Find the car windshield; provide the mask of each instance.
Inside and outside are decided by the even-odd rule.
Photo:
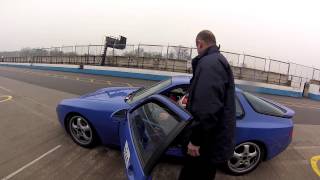
[[[146,88],[140,89],[134,93],[132,95],[127,101],[129,104],[136,102],[149,96],[156,93],[158,91],[170,85],[172,81],[170,77],[169,79],[162,81],[159,82],[150,87]]]

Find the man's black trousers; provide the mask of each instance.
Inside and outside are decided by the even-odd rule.
[[[179,180],[214,180],[215,178],[217,165],[213,163],[210,162],[210,160],[200,156],[198,157],[194,157],[188,156],[180,173]]]

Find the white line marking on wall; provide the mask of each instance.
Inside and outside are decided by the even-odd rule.
[[[61,147],[61,145],[59,145],[55,147],[42,155],[34,160],[30,162],[14,172],[3,178],[0,180],[8,180],[15,176],[16,175],[21,172],[25,169],[32,165],[46,156],[55,151]]]

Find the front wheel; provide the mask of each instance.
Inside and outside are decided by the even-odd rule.
[[[245,142],[236,146],[232,158],[227,162],[226,167],[227,171],[232,174],[235,175],[241,175],[246,174],[252,171],[256,168],[257,168],[259,164],[262,160],[264,152],[264,149],[256,143],[252,142]]]
[[[83,147],[90,148],[95,146],[96,144],[97,146],[98,139],[94,130],[90,123],[83,117],[79,115],[75,115],[71,117],[70,116],[68,123],[68,129],[70,133],[71,137],[75,143],[76,143]]]

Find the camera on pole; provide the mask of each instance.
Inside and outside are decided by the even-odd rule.
[[[105,42],[104,49],[102,57],[101,66],[104,66],[106,62],[107,56],[107,51],[108,47],[111,48],[115,49],[119,49],[121,50],[126,48],[126,44],[127,38],[123,36],[120,36],[120,38],[110,37],[112,36],[106,36]]]

